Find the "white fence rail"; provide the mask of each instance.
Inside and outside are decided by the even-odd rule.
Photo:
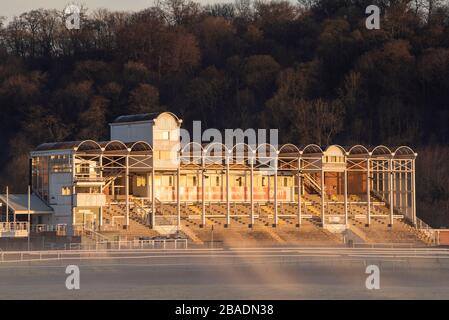
[[[68,259],[79,259],[95,257],[100,257],[113,259],[121,257],[129,253],[136,254],[144,254],[149,251],[156,250],[183,250],[188,249],[188,239],[168,239],[166,240],[152,240],[120,241],[100,242],[92,245],[76,244],[73,243],[66,246],[65,250],[28,251],[0,251],[0,263],[5,262],[11,262],[42,261]]]

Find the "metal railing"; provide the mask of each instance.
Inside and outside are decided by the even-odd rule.
[[[54,225],[44,224],[33,224],[35,225],[31,225],[30,230],[32,232],[38,233],[45,232],[49,232],[66,233],[67,229],[67,224],[58,224]]]
[[[22,230],[28,230],[28,222],[3,222],[1,223],[0,224],[0,232],[8,232]]]
[[[136,240],[126,241],[122,240],[116,241],[98,241],[95,243],[90,244],[82,243],[73,243],[65,245],[65,250],[133,250],[160,249],[188,249],[188,239],[158,239],[153,240]]]

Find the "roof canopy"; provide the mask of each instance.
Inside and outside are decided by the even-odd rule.
[[[190,153],[209,154],[232,154],[243,151],[246,155],[251,154],[270,153],[277,154],[281,157],[286,156],[318,157],[324,155],[332,150],[339,150],[344,154],[349,157],[377,158],[381,157],[390,158],[414,158],[418,155],[409,146],[402,146],[395,148],[391,148],[381,145],[369,149],[361,145],[357,145],[350,147],[343,147],[339,145],[333,145],[323,148],[315,144],[310,144],[303,147],[298,147],[292,144],[287,144],[279,146],[275,146],[270,144],[264,144],[257,147],[252,147],[243,143],[238,144],[230,149],[225,145],[216,142],[208,145],[202,145],[195,142],[191,142],[181,148],[181,153],[185,154]],[[96,142],[92,140],[79,141],[48,143],[41,144],[33,151],[72,150],[78,152],[94,153],[101,152],[105,153],[110,152],[152,152],[152,146],[146,142],[141,141],[126,143],[117,140],[109,141]]]
[[[8,204],[10,209],[16,214],[28,214],[28,194],[10,194],[8,200]],[[30,198],[30,214],[49,214],[53,213],[53,209],[45,204],[40,198],[33,194]],[[6,206],[7,199],[6,195],[2,194],[0,197],[0,201]]]

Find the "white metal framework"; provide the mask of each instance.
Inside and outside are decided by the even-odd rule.
[[[195,143],[186,144],[177,152],[177,170],[158,170],[153,165],[153,147],[147,142],[124,143],[120,141],[98,142],[87,140],[82,142],[56,144],[43,147],[52,150],[62,149],[71,150],[70,162],[73,178],[72,195],[77,194],[76,185],[83,182],[101,182],[101,193],[118,178],[122,179],[124,209],[126,220],[125,225],[129,225],[130,207],[130,174],[137,173],[146,177],[147,197],[140,197],[141,210],[146,214],[147,223],[153,226],[164,224],[181,226],[182,208],[189,203],[197,203],[200,207],[201,224],[205,225],[207,216],[224,217],[226,227],[231,223],[231,219],[236,213],[232,210],[237,202],[248,207],[250,227],[257,221],[260,203],[272,207],[272,225],[277,227],[280,217],[295,218],[298,228],[304,220],[312,215],[306,204],[311,201],[305,195],[314,194],[319,198],[320,218],[323,226],[336,221],[347,225],[349,218],[363,219],[369,227],[372,217],[384,216],[389,218],[389,226],[393,225],[395,218],[405,218],[416,225],[415,161],[417,154],[408,146],[401,146],[392,150],[384,146],[379,146],[369,149],[360,145],[349,148],[333,145],[323,150],[320,146],[312,144],[300,148],[289,143],[278,147],[266,144],[255,147],[240,143],[231,149],[220,143],[213,143],[205,146]],[[173,198],[168,202],[175,206],[175,211],[164,211],[164,203],[157,196],[159,186],[155,185],[155,177],[161,174],[170,175],[174,182],[172,186]],[[191,173],[199,177],[195,200],[184,195],[186,188],[180,176]],[[293,194],[288,200],[279,198],[279,181],[284,177],[294,181]],[[237,175],[244,181],[238,192],[244,192],[243,200],[233,200],[234,196],[229,179]],[[217,186],[220,190],[217,196],[206,190],[205,182],[210,172],[218,173]],[[269,190],[262,196],[255,194],[255,176],[268,183],[257,186]],[[225,215],[220,215],[209,211],[210,202],[224,205]],[[282,209],[286,202],[295,208],[294,215]],[[388,208],[388,212],[377,209],[379,202]],[[139,206],[133,203],[133,210],[139,210]],[[80,170],[84,163],[89,170]]]

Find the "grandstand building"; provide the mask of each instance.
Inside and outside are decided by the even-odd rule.
[[[32,193],[31,224],[65,226],[70,234],[82,228],[99,231],[116,230],[130,230],[142,228],[164,233],[187,230],[190,224],[202,228],[212,221],[225,229],[245,221],[246,229],[262,225],[271,229],[286,223],[293,228],[299,229],[309,220],[326,229],[345,229],[351,219],[369,227],[377,217],[387,221],[386,228],[391,227],[399,220],[406,220],[412,225],[416,224],[415,161],[417,155],[411,148],[404,146],[392,149],[384,146],[369,148],[359,145],[348,148],[334,145],[323,148],[317,145],[298,147],[291,144],[276,146],[266,144],[258,146],[242,145],[230,148],[218,143],[203,145],[194,142],[180,146],[180,128],[183,121],[170,112],[118,117],[110,126],[111,141],[97,142],[90,140],[71,142],[44,143],[31,152],[30,176]],[[26,197],[12,197],[7,205],[12,215],[30,213],[24,210]],[[1,201],[6,202],[3,194]]]

